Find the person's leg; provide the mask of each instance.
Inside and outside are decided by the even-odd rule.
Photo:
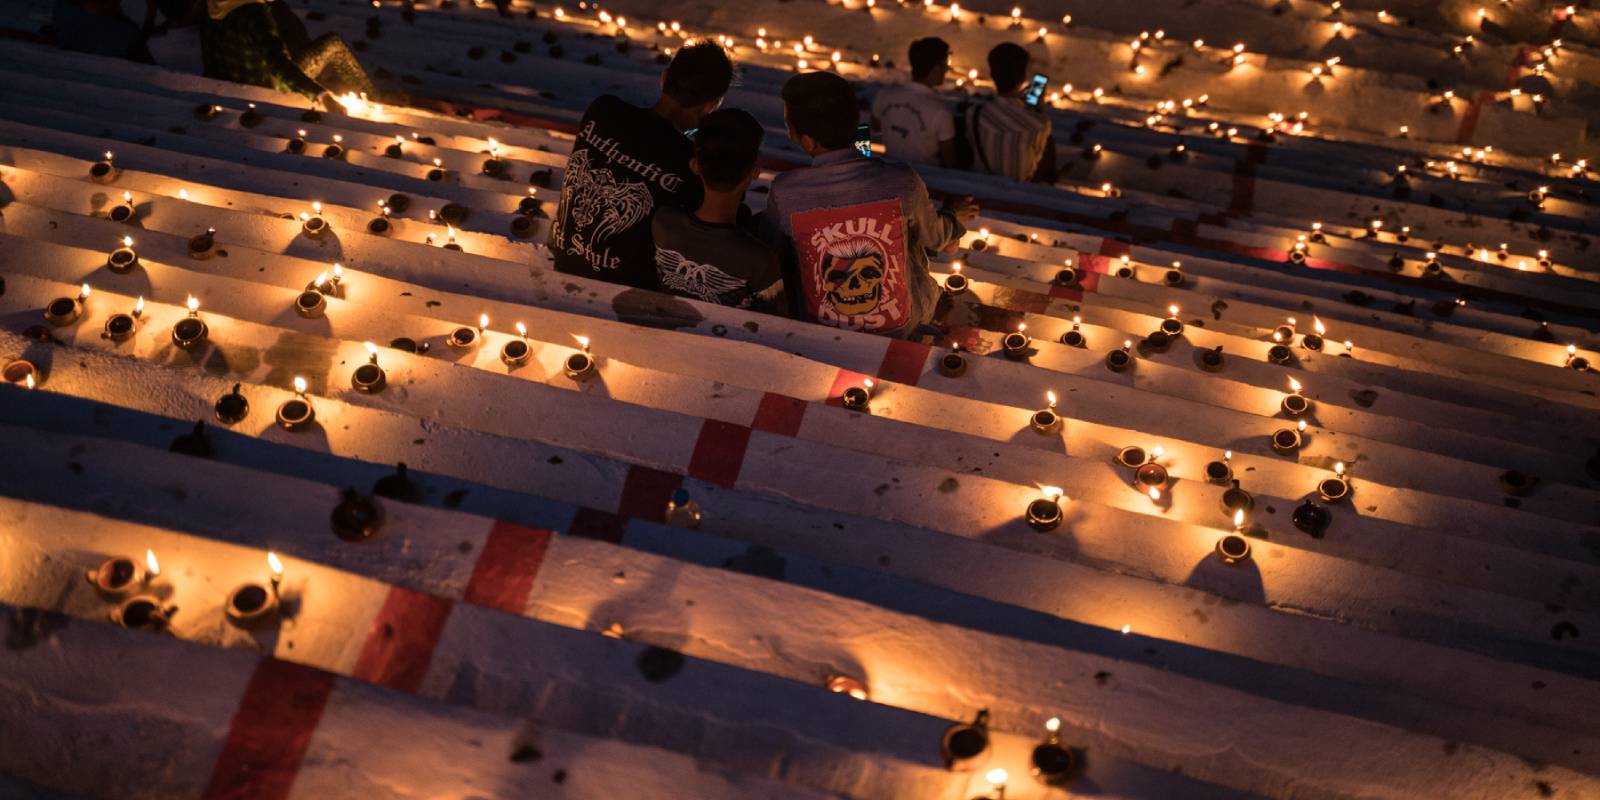
[[[326,83],[325,74],[346,89],[376,99],[378,91],[357,59],[338,35],[330,33],[318,38],[295,58],[297,64],[306,75],[319,82]]]

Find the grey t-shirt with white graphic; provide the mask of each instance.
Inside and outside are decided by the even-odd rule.
[[[705,222],[693,214],[674,207],[663,207],[656,211],[651,221],[657,274],[663,291],[681,296],[727,306],[783,314],[783,283],[777,254],[757,237],[735,225]]]

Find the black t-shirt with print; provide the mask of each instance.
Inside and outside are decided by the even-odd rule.
[[[701,184],[688,166],[693,153],[692,142],[651,109],[636,107],[614,96],[602,94],[586,110],[562,182],[562,194],[548,243],[558,272],[591,277],[639,288],[658,289],[650,222],[652,212],[660,207],[697,208],[702,198]]]
[[[656,212],[652,221],[656,271],[663,290],[681,296],[733,307],[781,313],[783,283],[777,253],[753,234],[737,225],[706,222],[693,214],[673,207],[664,207]]]

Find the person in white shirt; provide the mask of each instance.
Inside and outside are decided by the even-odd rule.
[[[973,166],[976,170],[1021,181],[1054,182],[1056,175],[1055,156],[1051,121],[1042,109],[1028,106],[1021,97],[1029,75],[1030,55],[1023,47],[1012,43],[1003,43],[993,48],[988,55],[990,76],[995,86],[995,95],[972,104],[967,108],[964,121],[974,154]]]
[[[955,166],[955,123],[953,113],[936,91],[946,79],[950,49],[947,43],[935,36],[913,41],[908,52],[911,69],[911,80],[886,87],[877,92],[871,107],[872,127],[879,134],[889,158],[910,163]]]

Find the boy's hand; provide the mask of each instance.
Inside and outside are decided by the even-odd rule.
[[[952,197],[946,200],[945,210],[950,213],[962,224],[966,225],[976,220],[979,212],[978,205],[972,195],[957,197]]]

